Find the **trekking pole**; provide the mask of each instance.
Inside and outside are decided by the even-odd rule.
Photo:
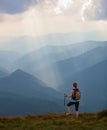
[[[64,112],[66,112],[65,106],[65,102],[66,98],[64,93]]]

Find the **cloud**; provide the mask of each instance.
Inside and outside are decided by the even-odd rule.
[[[106,3],[100,4],[105,1],[103,0],[102,1],[98,0],[97,1],[95,5],[95,0],[91,1],[93,0],[34,0],[34,2],[30,0],[17,0],[18,3],[20,3],[20,4],[16,4],[19,6],[20,5],[21,7],[16,7],[20,9],[19,11],[12,10],[14,11],[12,12],[10,12],[5,10],[6,13],[0,13],[0,35],[3,36],[14,36],[19,35],[36,36],[45,35],[51,33],[70,32],[76,32],[98,30],[107,30],[107,25],[106,21],[97,21],[97,20],[102,18],[104,19],[107,13],[102,13],[104,14],[103,17],[98,17],[97,12],[98,9],[102,7],[101,4],[106,10]],[[82,17],[85,19],[94,19],[94,21],[92,20],[88,20],[85,22],[82,21],[81,16],[81,10],[82,12]],[[2,2],[5,1],[10,1],[10,0],[5,0],[0,0],[0,7]],[[26,3],[28,1],[32,2],[30,3]],[[5,9],[7,6],[5,2],[5,4]],[[27,1],[24,3],[22,1]],[[13,5],[14,2],[12,3],[12,7]],[[11,1],[14,1],[16,0],[12,0]],[[62,3],[60,2],[63,1]],[[22,2],[22,6],[21,3],[21,2]],[[22,11],[21,8],[23,9]]]
[[[37,0],[0,0],[0,13],[10,14],[14,14],[23,12],[23,11],[27,10],[28,7],[37,3],[39,1]]]
[[[88,20],[107,20],[107,0],[89,0],[85,3],[84,3],[82,11],[82,15],[83,19]]]
[[[83,0],[41,0],[41,3],[40,1],[38,5],[40,10],[44,15],[44,13],[50,15],[48,14],[55,15],[64,15],[71,14],[72,15],[77,13],[79,9],[79,12],[81,7],[82,7]]]
[[[107,18],[107,9],[106,4],[107,6],[107,0],[0,0],[0,14],[7,14],[11,15],[12,14],[16,14],[23,13],[23,12],[28,10],[28,8],[33,7],[34,7],[36,11],[38,11],[40,15],[66,15],[68,14],[74,16],[81,17],[81,15],[84,20],[106,20]],[[0,23],[3,19],[4,18],[0,18]],[[81,14],[79,13],[82,12]]]
[[[45,14],[47,15],[52,14],[50,15],[55,14],[53,15],[57,14],[62,13],[70,8],[72,4],[75,1],[73,0],[0,0],[0,13],[7,14],[14,14],[21,13],[25,11],[31,6],[35,6],[35,9],[41,12],[41,14]]]

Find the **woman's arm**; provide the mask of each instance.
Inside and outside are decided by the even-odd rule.
[[[66,97],[71,98],[73,94],[73,90],[72,89],[69,95],[65,94],[63,95]]]

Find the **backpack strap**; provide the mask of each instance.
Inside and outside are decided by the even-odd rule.
[[[74,93],[78,92],[79,91],[78,87],[77,89],[73,89]]]

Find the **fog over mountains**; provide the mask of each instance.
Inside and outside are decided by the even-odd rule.
[[[0,111],[0,115],[24,115],[30,113],[35,113],[40,114],[38,113],[55,112],[63,112],[64,108],[63,103],[63,93],[69,93],[72,87],[72,83],[75,81],[77,82],[81,92],[82,96],[80,107],[80,111],[96,112],[102,109],[107,108],[107,98],[106,94],[107,86],[107,79],[106,81],[107,73],[107,41],[85,41],[87,42],[82,42],[74,44],[68,45],[47,45],[37,49],[23,53],[18,52],[11,50],[6,51],[0,50],[0,62],[1,60],[0,69],[0,100],[1,100],[0,104],[1,108]],[[69,100],[66,100],[66,104],[67,102]]]
[[[36,51],[31,52],[19,59],[12,65],[12,69],[13,71],[19,68],[23,70],[36,76],[41,79],[50,86],[57,87],[62,83],[63,78],[65,79],[66,77],[67,76],[72,73],[72,74],[82,69],[84,69],[94,65],[104,60],[107,56],[107,51],[106,53],[107,47],[107,42],[99,42],[89,41],[91,42],[86,42],[75,44],[64,46],[46,46]],[[72,71],[72,72],[70,71],[71,69]],[[65,77],[63,77],[64,75]]]

